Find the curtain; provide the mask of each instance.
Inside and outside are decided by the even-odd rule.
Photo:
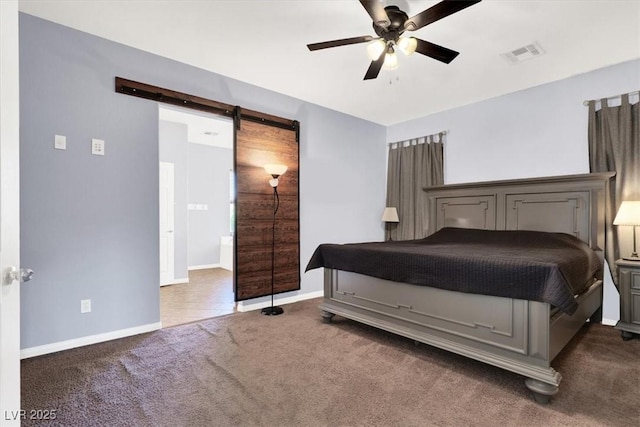
[[[588,132],[590,168],[591,172],[600,172],[615,171],[616,175],[610,183],[609,196],[605,218],[606,230],[606,239],[605,257],[610,268],[614,282],[617,284],[617,278],[615,262],[620,256],[618,227],[611,224],[622,201],[627,200],[640,200],[640,114],[639,103],[631,104],[628,95],[621,95],[621,106],[609,106],[606,99],[600,100],[600,109],[596,110],[597,100],[589,101],[589,117]]]
[[[428,231],[427,200],[423,187],[443,184],[443,142],[444,132],[438,134],[390,144],[389,151],[387,186],[387,206],[397,208],[399,223],[386,230],[386,237],[395,240],[408,240],[421,238],[426,236]]]

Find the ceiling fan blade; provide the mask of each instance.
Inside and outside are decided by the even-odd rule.
[[[349,38],[310,44],[306,45],[310,51],[312,51],[329,48],[347,45],[367,42],[373,40],[373,36],[361,36],[357,37]]]
[[[379,0],[360,0],[360,2],[367,11],[371,17],[375,25],[386,28],[390,25],[390,21],[388,16],[383,6]]]
[[[371,62],[371,63],[367,71],[363,80],[376,79],[384,63],[385,55],[383,52],[377,60]]]
[[[449,49],[420,39],[416,39],[417,43],[416,52],[425,55],[442,62],[448,64],[460,53]]]
[[[450,15],[460,11],[481,1],[482,0],[445,0],[408,19],[404,25],[405,30],[414,31]]]

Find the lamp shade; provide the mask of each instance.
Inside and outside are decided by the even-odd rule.
[[[265,171],[269,174],[275,177],[282,175],[286,172],[287,168],[287,166],[286,165],[276,164],[265,164],[264,167]]]
[[[367,53],[370,59],[374,61],[378,60],[380,56],[386,49],[386,42],[382,39],[378,39],[371,42],[367,45]]]
[[[386,207],[383,212],[382,221],[387,222],[398,223],[399,221],[397,210],[395,207]]]
[[[616,216],[613,222],[614,225],[633,226],[640,225],[640,201],[623,201],[621,204]]]
[[[395,52],[391,51],[385,54],[385,60],[384,58],[383,68],[387,70],[394,70],[398,68],[399,67],[397,54]]]
[[[400,50],[406,55],[408,56],[414,53],[417,47],[417,39],[416,39],[412,37],[401,37],[398,42],[397,45]]]

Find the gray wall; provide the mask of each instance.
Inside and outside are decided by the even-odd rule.
[[[36,18],[20,14],[21,180],[21,263],[36,270],[36,278],[22,288],[21,315],[21,347],[26,348],[159,322],[158,151],[158,105],[154,102],[119,94],[114,91],[115,75],[301,121],[300,163],[301,269],[319,243],[376,240],[384,236],[380,217],[384,204],[385,174],[385,127],[330,110]],[[284,296],[321,291],[323,274],[316,270],[302,275],[301,290]],[[91,137],[106,140],[106,156],[90,155]],[[53,134],[67,135],[67,151],[53,150]],[[80,314],[80,299],[93,299],[93,313]]]
[[[588,172],[587,117],[587,108],[582,101],[611,96],[636,90],[640,87],[640,59],[521,91],[394,125],[387,128],[387,141],[392,142],[447,130],[445,149],[445,183],[452,183],[584,173]]]
[[[590,72],[566,79],[477,103],[390,126],[387,130],[387,142],[393,142],[447,130],[445,149],[445,184],[453,183],[585,173],[589,173],[587,133],[588,112],[583,100],[597,99],[638,90],[640,86],[640,59]],[[618,294],[609,276],[605,281],[604,310],[603,317],[613,324],[619,317]]]
[[[189,227],[188,260],[190,267],[207,265],[220,263],[220,237],[230,235],[229,171],[233,168],[233,150],[199,144],[190,143],[188,148],[189,170],[189,204],[207,204],[208,210],[189,210]]]

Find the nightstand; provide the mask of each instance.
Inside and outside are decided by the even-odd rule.
[[[614,328],[621,330],[622,339],[626,341],[632,338],[634,334],[640,334],[640,261],[629,261],[621,259],[615,262],[618,268],[618,281],[620,297],[620,319]]]

